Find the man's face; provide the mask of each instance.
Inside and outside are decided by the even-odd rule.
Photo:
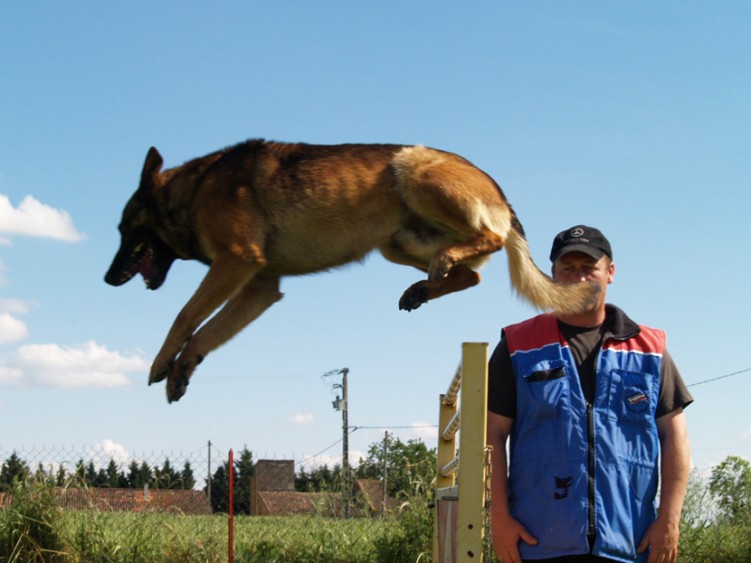
[[[583,282],[595,282],[601,289],[596,307],[604,305],[607,285],[613,282],[615,269],[614,263],[605,255],[598,260],[584,253],[578,252],[570,252],[559,258],[552,266],[552,276],[555,281],[567,284],[571,284]]]

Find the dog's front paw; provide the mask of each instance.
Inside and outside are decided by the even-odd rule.
[[[420,307],[420,306],[428,301],[428,293],[422,282],[418,282],[405,291],[399,301],[399,309],[402,310],[411,311]]]
[[[180,374],[174,377],[170,376],[167,383],[166,390],[167,399],[170,404],[179,400],[186,392],[189,381],[189,377],[182,374]]]
[[[174,366],[174,359],[166,362],[161,362],[158,357],[152,365],[149,376],[148,385],[162,381],[168,377]]]
[[[194,354],[186,355],[184,352],[178,359],[170,372],[166,388],[168,403],[176,402],[185,394],[191,377],[197,366],[203,360],[203,356]]]

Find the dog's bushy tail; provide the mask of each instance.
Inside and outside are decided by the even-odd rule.
[[[508,257],[509,269],[512,285],[518,294],[539,309],[544,310],[552,310],[564,314],[576,314],[590,307],[596,298],[598,290],[596,285],[587,283],[571,284],[560,284],[541,271],[532,259],[527,241],[520,224],[515,219],[508,234],[505,247]]]

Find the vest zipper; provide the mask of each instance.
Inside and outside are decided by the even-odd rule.
[[[588,430],[587,434],[588,456],[588,537],[591,541],[594,539],[596,530],[595,525],[595,437],[594,410],[591,404],[587,401],[587,424]]]

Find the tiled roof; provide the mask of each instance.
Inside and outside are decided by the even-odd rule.
[[[67,488],[56,490],[62,506],[66,508],[81,510],[92,509],[107,511],[149,512],[170,512],[191,515],[212,514],[207,497],[202,491],[192,490],[165,490],[153,489],[145,491],[139,489],[95,488]]]
[[[338,516],[341,511],[341,493],[310,493],[283,491],[258,491],[257,496],[258,505],[254,513],[258,515],[285,515],[316,514],[330,516]],[[358,479],[357,484],[371,514],[381,512],[382,504],[382,484],[381,480]],[[393,497],[387,497],[387,509],[394,509],[397,503]],[[361,513],[363,508],[355,502],[351,508],[352,513]]]
[[[258,515],[286,515],[315,514],[332,515],[338,512],[341,502],[341,495],[337,493],[311,493],[280,491],[259,491],[258,496],[260,504]]]
[[[369,508],[372,513],[379,513],[382,511],[383,499],[383,484],[382,480],[374,479],[358,479],[357,484]],[[396,501],[392,496],[387,496],[386,501],[386,509],[390,510],[396,507]]]
[[[282,491],[262,491],[257,494],[262,505],[261,513],[268,515],[280,515],[309,514],[315,512],[315,508],[310,498],[306,493]]]

